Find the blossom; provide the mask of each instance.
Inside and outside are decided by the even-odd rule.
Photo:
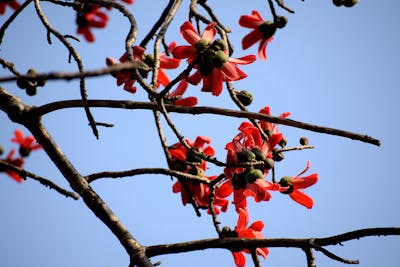
[[[240,163],[249,163],[258,161],[262,161],[263,164],[257,165],[252,165],[244,167],[238,166],[229,166],[224,169],[224,173],[229,179],[216,190],[216,196],[225,197],[234,192],[234,203],[237,209],[247,207],[246,196],[254,197],[255,202],[265,201],[269,201],[271,197],[269,191],[277,191],[280,187],[278,184],[272,183],[264,179],[268,172],[272,167],[274,163],[272,159],[272,151],[276,145],[280,142],[280,139],[267,140],[263,140],[260,131],[252,124],[248,122],[244,122],[239,126],[240,133],[230,142],[226,145],[227,155],[227,164],[233,165]]]
[[[217,97],[221,93],[224,80],[225,81],[236,81],[247,77],[247,75],[237,67],[238,64],[242,65],[249,64],[255,61],[255,55],[250,55],[239,58],[230,58],[227,49],[226,42],[220,39],[212,41],[217,33],[215,27],[217,23],[213,22],[207,25],[202,35],[199,34],[192,24],[193,23],[186,21],[180,28],[180,32],[183,37],[190,45],[178,46],[173,49],[172,53],[175,58],[182,59],[187,58],[189,63],[195,61],[195,73],[185,79],[190,83],[196,85],[203,81],[202,92],[210,92]]]
[[[171,98],[171,103],[175,105],[188,106],[193,106],[197,105],[198,102],[196,97],[187,97],[183,98],[182,95],[185,93],[188,86],[188,82],[184,79],[180,81],[176,89],[167,95],[170,100]]]
[[[23,131],[17,130],[14,132],[15,136],[11,139],[11,141],[20,145],[19,152],[22,157],[25,157],[29,155],[31,151],[36,150],[41,148],[41,145],[37,143],[36,142],[35,138],[32,136],[26,136],[25,138],[22,132]]]
[[[313,201],[312,198],[305,194],[302,190],[303,189],[313,185],[318,181],[318,174],[314,173],[304,177],[299,177],[303,174],[310,168],[310,162],[307,162],[306,168],[301,172],[297,175],[293,177],[289,176],[286,176],[281,179],[279,183],[281,186],[281,190],[280,188],[281,193],[288,194],[293,200],[309,209],[311,209],[313,205]]]
[[[238,219],[237,224],[234,230],[237,234],[237,237],[242,238],[264,239],[264,235],[261,232],[264,227],[263,221],[254,221],[248,228],[247,226],[249,222],[249,217],[247,209],[239,208],[239,215]],[[231,251],[234,258],[235,263],[237,267],[244,267],[246,263],[245,257],[242,252],[249,253],[251,252],[247,248],[240,251]],[[256,248],[256,253],[261,256],[265,259],[269,253],[268,248],[264,247],[262,248]]]
[[[195,156],[189,151],[186,148],[182,143],[178,142],[168,148],[169,152],[171,156],[171,167],[172,169],[196,175],[199,175],[206,170],[206,161]],[[202,136],[198,136],[193,143],[187,139],[185,141],[189,147],[192,147],[192,149],[207,156],[212,156],[216,153],[212,146],[207,146],[211,141],[210,137]]]
[[[19,2],[15,0],[8,0],[10,1],[5,0],[7,1],[2,1],[2,3],[0,3],[0,15],[4,14],[6,10],[7,5],[8,6],[15,10],[19,8],[20,6]]]
[[[192,200],[197,203],[200,208],[205,208],[209,209],[209,200],[211,192],[209,186],[203,183],[183,182],[177,181],[172,188],[174,193],[181,193],[182,202],[184,206]],[[215,213],[218,214],[220,213],[220,209],[217,207],[221,207],[221,209],[224,213],[227,210],[229,202],[228,200],[214,195],[213,208]],[[212,180],[210,181],[215,180],[218,176],[210,176],[206,179]],[[210,209],[208,212],[210,213]]]
[[[12,149],[8,154],[5,160],[8,163],[15,166],[20,168],[22,167],[24,163],[24,159],[20,156],[16,158],[14,158],[16,151],[15,149]],[[0,171],[4,171],[7,175],[14,179],[16,182],[21,183],[23,180],[19,174],[13,171],[9,170],[5,169],[7,170],[0,170]]]
[[[267,44],[273,40],[273,35],[276,31],[276,27],[272,21],[265,21],[261,16],[258,11],[253,10],[251,15],[245,15],[241,16],[239,20],[239,24],[244,27],[252,29],[252,31],[245,36],[242,40],[242,48],[246,49],[250,47],[256,43],[260,41],[258,52],[259,57],[263,60],[267,60],[266,52],[266,48]]]
[[[180,60],[175,58],[167,57],[166,53],[160,53],[159,62],[160,62],[158,71],[157,82],[156,86],[157,88],[161,85],[165,86],[169,84],[170,80],[165,71],[165,69],[174,69],[178,67],[180,63]],[[120,71],[113,75],[117,78],[117,86],[124,84],[124,90],[129,91],[127,92],[135,93],[137,89],[134,85],[136,81],[136,77],[135,70],[124,70]],[[154,56],[151,54],[145,54],[145,49],[140,46],[133,46],[133,59],[136,61],[140,61],[144,63],[151,68],[154,68]],[[117,64],[117,62],[114,58],[108,57],[106,60],[106,64],[109,66]],[[120,62],[123,63],[128,61],[127,53],[125,52],[119,59]],[[144,70],[138,69],[142,77],[147,78],[148,72]],[[173,49],[177,44],[173,41],[168,48],[169,51]]]
[[[82,10],[77,12],[76,22],[78,26],[77,33],[82,34],[88,42],[94,42],[95,38],[92,32],[92,28],[105,28],[109,19],[107,14],[103,11],[101,6],[92,4],[84,4]]]

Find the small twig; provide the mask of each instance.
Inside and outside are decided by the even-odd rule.
[[[312,145],[304,145],[304,146],[288,147],[283,148],[279,149],[276,149],[275,152],[276,153],[291,151],[299,150],[310,149],[314,149],[314,146]]]
[[[102,68],[89,71],[79,72],[56,72],[44,73],[32,75],[33,74],[27,75],[19,75],[18,77],[14,76],[0,77],[0,82],[8,82],[17,80],[19,78],[30,80],[67,80],[67,81],[75,79],[79,79],[85,77],[96,77],[111,74],[119,71],[139,69],[144,70],[149,70],[148,66],[139,61],[135,62],[129,62],[116,64],[105,68]]]
[[[295,13],[294,10],[293,10],[286,6],[282,0],[275,0],[275,1],[278,5],[280,7],[288,12],[293,14]]]
[[[307,263],[307,267],[316,267],[314,254],[313,252],[313,248],[311,247],[306,247],[308,248],[303,248],[303,250],[306,256]]]
[[[210,184],[210,180],[198,176],[185,173],[173,170],[161,168],[140,168],[134,169],[124,171],[114,172],[109,171],[96,173],[88,175],[84,177],[89,183],[102,178],[121,178],[134,176],[138,175],[149,174],[161,174],[169,176],[173,176],[183,180],[188,181],[200,183]]]
[[[259,258],[257,254],[256,249],[251,249],[251,256],[255,267],[261,267],[261,264]]]
[[[17,167],[2,160],[0,160],[0,165],[1,169],[8,169],[19,174],[22,178],[26,179],[28,177],[39,182],[46,187],[48,187],[67,197],[70,197],[78,201],[79,197],[76,193],[75,193],[62,188],[53,182],[47,179],[37,175],[33,173]]]

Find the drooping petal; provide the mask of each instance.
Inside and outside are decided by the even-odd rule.
[[[249,215],[247,209],[239,208],[239,214],[237,224],[235,228],[235,231],[239,231],[246,228],[247,225],[249,221]]]
[[[263,36],[263,34],[258,30],[254,30],[252,31],[246,35],[244,37],[242,40],[242,47],[244,50],[247,49],[259,41],[262,40]]]
[[[249,227],[251,229],[255,231],[261,232],[264,227],[264,223],[261,221],[256,221],[252,223]]]
[[[246,65],[252,63],[256,60],[256,56],[254,55],[248,55],[238,58],[229,58],[229,62],[236,63],[234,64]]]
[[[232,256],[233,255],[236,267],[245,267],[246,261],[245,257],[242,252],[232,252]]]
[[[167,69],[174,69],[178,67],[180,63],[180,59],[167,57],[165,56],[161,56],[160,59],[160,68]]]
[[[177,87],[174,91],[169,94],[169,97],[174,97],[181,96],[185,93],[187,88],[188,88],[188,82],[186,80],[182,79],[179,83]]]
[[[169,77],[168,77],[163,69],[159,69],[158,75],[157,78],[157,82],[163,85],[163,86],[167,86],[168,85],[170,81]]]
[[[310,197],[300,190],[295,190],[290,194],[289,195],[293,200],[309,209],[311,209],[313,206],[313,201],[311,197]]]
[[[259,46],[258,50],[258,54],[260,58],[261,59],[265,61],[267,60],[266,51],[267,44],[273,40],[273,37],[271,37],[267,39],[262,39]]]
[[[199,71],[196,71],[195,73],[187,77],[186,76],[186,80],[190,83],[194,85],[196,85],[200,83],[202,81],[203,77]]]
[[[186,106],[191,107],[196,106],[198,103],[198,101],[196,97],[187,97],[185,98],[181,98],[174,101],[174,105],[182,106]]]
[[[188,58],[192,58],[196,57],[196,50],[194,46],[177,46],[172,50],[172,54],[174,58],[181,59]]]

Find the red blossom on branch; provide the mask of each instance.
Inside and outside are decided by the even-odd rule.
[[[197,105],[198,101],[196,97],[182,97],[183,95],[186,91],[188,87],[188,82],[184,79],[179,82],[179,83],[176,89],[167,95],[171,100],[172,104],[176,105],[187,106],[193,106]]]
[[[161,85],[166,86],[169,84],[170,80],[165,71],[167,69],[174,69],[178,67],[180,63],[179,59],[168,57],[165,53],[161,53],[159,58],[160,62],[159,67],[156,86],[157,88]],[[135,71],[128,70],[124,70],[112,75],[117,78],[117,86],[124,84],[124,90],[129,91],[127,92],[135,93],[137,89],[134,85],[136,81],[136,76]],[[145,49],[140,46],[133,46],[133,57],[135,61],[140,61],[144,63],[151,68],[154,68],[154,56],[151,54],[145,54]],[[118,63],[114,58],[109,57],[105,59],[108,66],[110,66]],[[127,52],[125,53],[119,58],[120,63],[128,62]],[[139,70],[140,73],[143,78],[147,78],[149,71]],[[173,41],[168,48],[168,50],[172,50],[176,45]]]
[[[0,15],[4,14],[8,5],[10,7],[14,10],[18,9],[20,6],[19,2],[15,0],[12,0],[8,1],[2,1],[2,3],[0,3]]]
[[[242,238],[264,239],[265,237],[261,232],[264,227],[263,221],[254,221],[248,228],[247,226],[249,222],[249,215],[247,209],[239,208],[239,215],[238,219],[237,224],[234,230],[237,234],[237,237]],[[237,267],[244,267],[246,263],[246,259],[242,252],[249,253],[251,252],[247,249],[236,252],[232,251],[235,263]],[[269,253],[268,248],[264,247],[262,248],[256,248],[256,254],[263,257],[265,259]]]
[[[187,81],[192,84],[196,85],[203,81],[202,92],[210,92],[217,97],[221,93],[224,81],[236,81],[247,77],[247,75],[237,67],[238,64],[242,65],[249,64],[255,61],[255,55],[250,55],[239,58],[230,58],[227,50],[225,41],[220,39],[213,41],[217,31],[215,30],[216,23],[214,22],[207,25],[202,35],[199,34],[192,24],[193,23],[187,21],[180,27],[180,32],[183,37],[190,45],[188,46],[178,46],[172,50],[172,53],[175,58],[182,59],[187,58],[189,63],[196,60],[195,68],[197,69],[195,73],[188,77],[187,76]]]
[[[24,159],[21,156],[14,158],[16,151],[15,149],[12,149],[8,154],[6,157],[5,161],[10,164],[20,168],[22,167],[24,163]],[[4,171],[7,175],[14,179],[16,182],[21,183],[23,180],[19,174],[13,171],[9,170],[0,170],[0,171]]]
[[[41,145],[37,143],[36,142],[35,138],[32,136],[26,136],[25,138],[22,132],[23,131],[17,130],[14,132],[15,136],[11,139],[11,141],[20,145],[19,152],[22,157],[25,157],[29,155],[31,151],[37,150],[41,148]]]
[[[258,52],[259,57],[263,60],[267,60],[266,52],[266,48],[267,44],[273,40],[273,35],[276,30],[276,28],[272,21],[265,21],[261,16],[258,11],[253,10],[251,15],[245,15],[241,16],[239,20],[239,24],[244,27],[252,29],[252,31],[245,36],[242,40],[242,48],[247,49],[256,43],[260,41]]]
[[[107,24],[109,19],[108,15],[104,12],[104,8],[98,5],[90,4],[84,4],[82,10],[77,12],[76,22],[78,26],[77,31],[78,34],[82,34],[88,42],[94,42],[95,38],[92,32],[92,28],[105,28]]]
[[[303,189],[313,185],[318,181],[318,174],[314,173],[304,177],[299,177],[303,174],[310,168],[310,162],[307,162],[306,168],[301,172],[297,175],[293,177],[289,176],[282,177],[279,183],[281,186],[280,192],[285,194],[289,194],[289,195],[293,200],[309,209],[311,209],[313,205],[313,201],[312,198],[305,194],[302,190]]]

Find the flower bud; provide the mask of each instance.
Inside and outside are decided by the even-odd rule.
[[[301,137],[299,141],[300,144],[304,146],[309,144],[308,138],[306,137]]]
[[[17,86],[21,89],[26,89],[28,86],[28,82],[27,80],[22,78],[18,78],[16,82]]]
[[[357,1],[359,0],[343,0],[343,5],[346,7],[352,7],[359,2]]]
[[[1,156],[4,152],[4,147],[0,145],[0,154]]]
[[[280,140],[279,144],[282,148],[286,146],[287,144],[287,139],[284,137],[282,137],[281,142]]]
[[[248,162],[255,161],[256,159],[256,157],[254,153],[248,149],[244,148],[243,147],[242,151],[241,151],[237,153],[237,157],[240,163],[241,162]]]
[[[258,30],[259,30],[263,33],[263,37],[266,39],[270,38],[271,37],[275,34],[276,30],[276,28],[275,24],[271,21],[265,21],[265,22],[258,26]]]
[[[334,0],[332,1],[335,6],[340,7],[342,5],[343,1],[344,0]]]
[[[236,190],[240,189],[245,188],[246,184],[246,178],[243,173],[238,174],[236,173],[235,173],[232,178],[231,182],[234,189]]]
[[[26,157],[30,155],[31,149],[23,148],[25,147],[20,146],[19,149],[19,153],[21,156],[22,157]]]
[[[247,173],[245,177],[246,177],[246,179],[247,183],[251,184],[255,182],[258,179],[262,179],[264,178],[264,174],[261,170],[257,169],[253,169]]]
[[[260,160],[260,161],[265,159],[265,156],[261,150],[262,149],[260,149],[257,147],[253,147],[251,150],[251,151],[255,156],[256,160]]]
[[[252,103],[253,99],[252,93],[246,90],[241,90],[243,91],[235,91],[235,95],[244,106],[248,106]]]
[[[294,189],[292,182],[292,177],[290,176],[285,176],[284,178],[283,176],[279,182],[279,185],[282,187],[287,187],[289,188],[285,191],[283,191],[280,193],[288,194],[292,193]]]
[[[263,160],[264,162],[264,168],[268,170],[272,169],[274,166],[274,160],[270,158],[267,158]]]
[[[283,160],[284,158],[284,154],[281,152],[277,153],[273,153],[273,160],[279,162]]]
[[[37,93],[37,87],[35,86],[28,86],[26,89],[26,91],[27,95],[32,96],[36,95]]]
[[[288,21],[287,17],[283,16],[277,16],[274,22],[274,24],[275,24],[277,28],[284,28],[286,25]]]

